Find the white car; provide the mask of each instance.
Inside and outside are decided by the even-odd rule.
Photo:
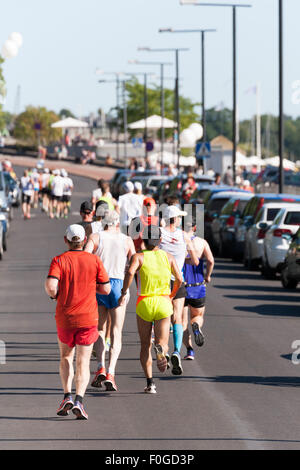
[[[262,274],[266,277],[273,277],[278,272],[280,272],[290,245],[290,241],[283,235],[288,235],[292,236],[296,234],[300,225],[300,204],[290,204],[290,205],[280,210],[273,223],[268,229],[264,238],[262,258]]]
[[[265,239],[267,229],[271,226],[275,218],[281,209],[290,206],[290,204],[283,202],[270,202],[264,204],[259,211],[252,226],[246,231],[245,236],[244,264],[250,268],[258,268],[262,261],[264,246],[264,237]]]

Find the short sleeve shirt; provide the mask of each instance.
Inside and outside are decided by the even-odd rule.
[[[81,251],[69,251],[56,257],[52,260],[48,275],[48,277],[56,278],[59,282],[56,312],[56,323],[58,327],[66,329],[77,328],[86,328],[98,325],[98,306],[96,298],[96,285],[109,283],[109,278],[101,260],[96,255]]]

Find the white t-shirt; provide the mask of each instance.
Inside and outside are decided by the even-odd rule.
[[[23,176],[21,179],[22,192],[27,196],[32,196],[33,192],[33,186],[31,178],[27,176],[28,177]]]
[[[99,188],[97,189],[92,192],[92,196],[96,201],[97,202],[102,196],[102,190]]]
[[[70,196],[72,195],[73,186],[73,182],[71,178],[69,177],[65,177],[63,178],[64,180],[63,195]]]
[[[57,197],[61,197],[63,196],[64,186],[64,178],[58,175],[56,176],[55,176],[52,182],[52,194]]]
[[[103,231],[103,226],[101,221],[94,221],[96,222],[92,222],[91,226],[92,230],[92,233],[99,233]]]
[[[129,226],[133,218],[137,217],[142,215],[142,207],[143,201],[139,195],[132,193],[128,193],[119,197],[118,204],[120,211],[120,226]]]
[[[114,233],[107,231],[102,231],[99,235],[99,245],[97,250],[95,254],[102,260],[105,269],[108,274],[109,278],[119,279],[123,280],[125,276],[125,270],[127,262],[128,242],[128,237],[123,234],[118,232]]]

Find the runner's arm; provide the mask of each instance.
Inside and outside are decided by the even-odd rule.
[[[57,298],[58,292],[58,288],[59,280],[53,277],[48,277],[45,282],[45,290],[47,294],[51,299],[56,300]]]
[[[173,299],[176,295],[176,294],[180,287],[183,281],[183,278],[181,273],[178,267],[175,259],[171,254],[167,253],[167,255],[169,259],[170,264],[172,273],[174,275],[175,279],[174,286],[172,291],[170,295],[170,298]]]
[[[92,254],[95,253],[98,248],[99,242],[99,235],[97,234],[91,234],[89,237],[84,249],[84,251]],[[98,241],[97,239],[98,237]]]
[[[134,254],[131,259],[129,267],[125,275],[125,277],[122,290],[121,292],[121,296],[119,300],[119,304],[120,306],[124,304],[126,295],[128,290],[130,287],[136,273],[139,269],[141,265],[142,261],[141,260],[141,254],[137,253],[139,254]]]
[[[96,291],[98,294],[103,295],[109,295],[111,291],[111,286],[110,282],[108,282],[101,284],[97,284]]]
[[[199,259],[197,256],[193,243],[185,232],[183,232],[184,234],[184,239],[186,244],[187,250],[190,256],[191,262],[192,265],[197,266],[199,265]]]
[[[210,283],[211,279],[211,275],[213,271],[214,265],[214,258],[211,250],[209,245],[205,240],[205,246],[203,252],[203,256],[205,257],[206,261],[206,274],[205,281],[208,283]]]

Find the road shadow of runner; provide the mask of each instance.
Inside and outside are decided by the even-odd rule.
[[[272,316],[295,317],[300,317],[300,310],[299,305],[283,305],[274,303],[274,298],[272,304],[265,304],[259,305],[252,307],[246,306],[242,306],[234,307],[235,310],[250,313],[248,312],[256,313],[263,316]]]
[[[234,376],[230,375],[226,376],[204,377],[198,376],[190,376],[184,375],[179,377],[186,380],[191,379],[195,382],[202,383],[208,382],[213,383],[243,384],[249,384],[265,386],[284,387],[300,387],[300,377],[276,376]],[[159,380],[169,380],[173,377],[160,377]]]

